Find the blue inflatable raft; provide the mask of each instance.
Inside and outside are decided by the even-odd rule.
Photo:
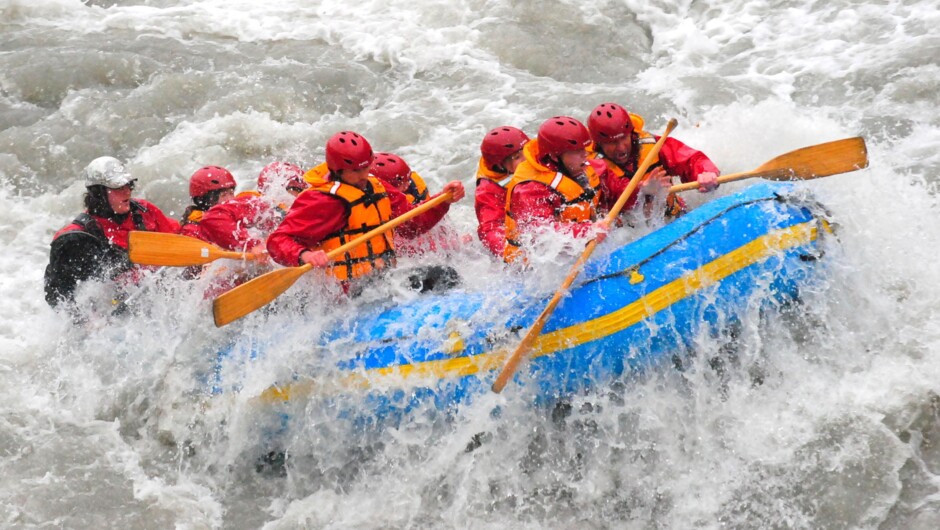
[[[598,251],[548,321],[517,375],[504,392],[531,392],[535,400],[548,399],[606,384],[628,371],[643,370],[685,352],[698,332],[718,333],[733,317],[757,304],[779,304],[798,296],[798,288],[818,273],[822,234],[829,231],[820,207],[790,184],[765,183],[713,200],[647,236],[606,254]],[[259,396],[267,403],[288,402],[313,397],[341,410],[385,419],[421,407],[452,410],[487,391],[507,358],[546,305],[551,293],[539,298],[523,297],[523,290],[510,284],[497,292],[453,292],[425,296],[405,305],[377,310],[330,331],[319,340],[318,349],[350,353],[329,370],[295,375],[292,380],[279,382]],[[271,344],[261,347],[246,339],[219,354],[219,364],[261,355]],[[237,387],[237,382],[216,380],[215,391]]]

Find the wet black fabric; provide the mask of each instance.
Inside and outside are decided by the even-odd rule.
[[[53,307],[64,301],[72,301],[76,289],[81,282],[92,280],[103,280],[112,279],[121,273],[130,269],[132,265],[125,250],[108,242],[93,219],[86,215],[76,219],[75,223],[84,229],[64,233],[53,241],[50,250],[50,260],[44,275],[45,300]]]
[[[450,266],[434,265],[430,266],[417,267],[411,271],[408,277],[409,283],[412,289],[422,293],[431,292],[443,292],[458,286],[461,284],[461,278],[458,272]]]
[[[379,284],[389,282],[406,287],[420,293],[436,293],[443,292],[461,285],[462,280],[458,272],[452,267],[444,265],[432,265],[428,266],[421,266],[408,269],[397,269],[387,268],[380,270],[365,277],[349,283],[348,294],[351,298],[358,298],[367,290],[374,288]]]

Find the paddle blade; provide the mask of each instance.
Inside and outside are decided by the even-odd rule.
[[[232,289],[213,300],[213,314],[216,327],[221,327],[250,313],[268,304],[295,283],[297,279],[311,269],[310,265],[280,269],[265,274]]]
[[[854,137],[816,145],[795,150],[779,156],[767,162],[752,172],[771,180],[807,180],[849,172],[868,167],[867,149],[863,137]]]
[[[177,234],[134,230],[129,233],[129,242],[128,246],[129,258],[133,263],[144,265],[169,266],[188,266],[205,264],[221,257],[226,253],[214,245],[194,238]]]

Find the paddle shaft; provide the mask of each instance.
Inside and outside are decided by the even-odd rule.
[[[761,173],[756,171],[749,171],[747,172],[743,172],[719,176],[717,180],[718,184],[722,184],[739,180],[761,176]],[[696,181],[674,185],[669,188],[669,193],[675,193],[698,189],[699,185]]]
[[[450,200],[452,196],[448,191],[440,195],[393,219],[378,227],[327,253],[327,256],[332,259],[341,255],[351,249],[378,235],[382,234],[416,217],[446,201]]]
[[[399,216],[327,253],[327,257],[331,260],[339,256],[376,236],[391,230],[449,199],[452,195],[449,193],[445,193],[419,206],[403,215]],[[305,269],[304,273],[314,266],[306,264],[299,267]]]
[[[497,393],[501,392],[511,379],[540,334],[548,319],[579,274],[583,266],[593,253],[597,246],[597,239],[592,239],[570,270],[568,275],[516,349],[506,362],[502,370],[491,387],[493,391]],[[668,123],[665,131],[641,163],[628,185],[620,195],[605,219],[608,226],[614,222],[623,208],[642,180],[665,141],[677,124],[676,119],[671,119]]]
[[[304,274],[314,267],[310,263],[295,267],[290,267],[269,272],[232,289],[216,298],[213,303],[213,313],[216,326],[221,327],[250,313],[268,304],[289,288]],[[406,222],[451,199],[451,193],[443,193],[438,196],[360,236],[327,253],[327,257],[332,260],[353,248]]]

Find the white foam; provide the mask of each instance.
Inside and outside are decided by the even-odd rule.
[[[16,127],[0,127],[0,166],[0,402],[4,403],[0,436],[23,451],[6,464],[0,499],[15,525],[39,513],[82,527],[68,512],[17,503],[20,487],[55,509],[58,483],[83,487],[74,473],[97,461],[107,495],[132,525],[146,526],[153,509],[166,525],[219,527],[374,526],[584,526],[585,521],[660,526],[909,526],[914,519],[899,497],[933,508],[931,477],[897,471],[912,458],[932,470],[937,463],[917,445],[940,381],[940,271],[934,264],[940,243],[936,173],[940,166],[940,115],[936,107],[938,10],[932,0],[872,4],[746,1],[681,3],[609,0],[532,5],[504,0],[327,2],[218,0],[140,5],[72,0],[0,0],[0,44],[30,56],[0,74],[3,111],[16,111]],[[829,281],[807,294],[798,325],[754,314],[743,323],[741,359],[724,394],[707,362],[722,346],[715,338],[697,337],[699,357],[682,377],[670,371],[630,383],[623,403],[603,392],[574,399],[574,412],[563,431],[517,396],[502,396],[471,407],[448,426],[417,418],[375,440],[357,434],[314,404],[291,411],[304,419],[304,430],[288,441],[300,465],[281,483],[258,478],[252,471],[264,428],[250,398],[292,370],[327,368],[345,352],[309,352],[324,321],[300,324],[290,314],[265,322],[259,315],[223,331],[212,327],[201,284],[179,287],[171,273],[146,279],[149,313],[91,331],[72,330],[42,299],[41,279],[52,234],[80,211],[82,188],[77,176],[61,168],[100,150],[125,149],[141,195],[177,213],[187,201],[185,182],[194,169],[211,163],[231,168],[243,189],[252,188],[259,169],[273,158],[294,160],[308,168],[322,160],[324,140],[340,129],[366,134],[376,150],[397,152],[436,189],[456,178],[472,189],[480,139],[487,129],[507,123],[533,134],[544,119],[561,113],[581,117],[602,101],[617,101],[643,116],[654,133],[673,115],[681,121],[673,136],[708,153],[725,173],[749,170],[786,151],[843,137],[866,136],[871,168],[803,183],[831,212],[841,244],[828,255]],[[228,367],[243,372],[246,395],[212,401],[195,392],[218,347],[232,337],[283,338],[292,347],[259,361]],[[28,69],[53,60],[43,35],[55,50],[70,53],[69,41],[93,48],[136,43],[131,56],[111,54],[89,75],[49,80],[48,92],[16,84],[45,78]],[[331,306],[315,279],[305,279],[288,299],[296,311],[304,288],[315,292],[312,312],[355,322],[355,306]],[[455,264],[480,289],[501,279],[496,266],[480,251]],[[567,270],[563,258],[546,259],[533,288],[549,292]],[[470,198],[448,215],[457,232],[476,233]],[[189,52],[203,62],[149,54],[148,40]],[[495,438],[469,454],[461,450],[478,431]],[[123,127],[165,131],[145,141]],[[545,55],[552,46],[575,50],[563,59]],[[567,243],[559,237],[546,242],[554,257]],[[765,384],[753,386],[749,370],[764,370]],[[686,195],[694,206],[714,197],[693,192]],[[25,453],[64,456],[53,465]],[[87,140],[88,123],[108,133]],[[747,181],[718,189],[721,195],[747,185]],[[276,91],[288,77],[298,85]],[[271,106],[251,108],[252,97]],[[50,186],[38,196],[32,184]]]

